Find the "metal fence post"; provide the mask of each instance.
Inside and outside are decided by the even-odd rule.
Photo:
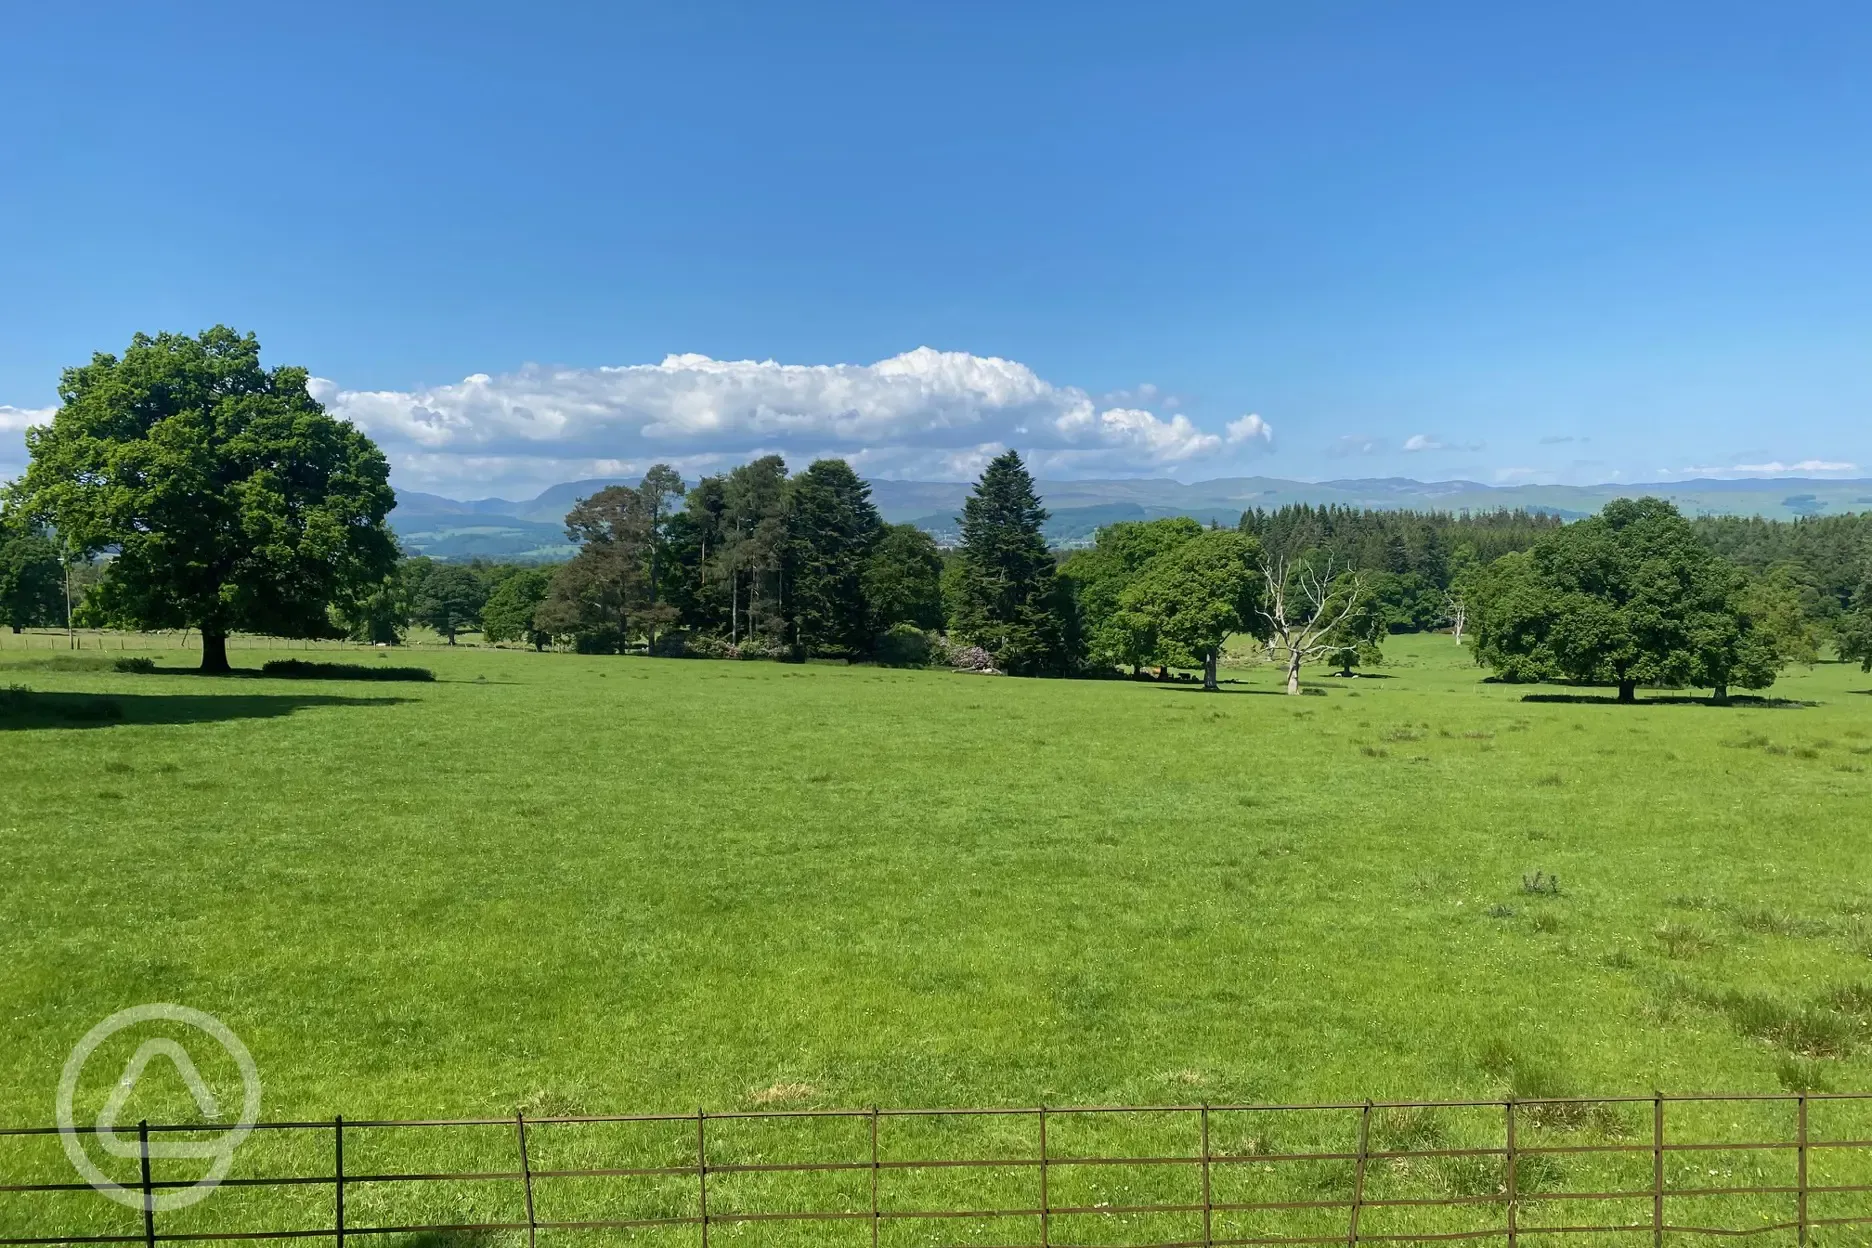
[[[1347,1241],[1348,1248],[1357,1248],[1369,1147],[1369,1129],[1373,1105],[1368,1099],[1362,1110],[1359,1124],[1353,1195],[1350,1213]]]
[[[139,1121],[139,1147],[144,1235],[146,1248],[154,1248],[155,1240],[154,1215],[154,1196],[152,1182],[147,1120]]]
[[[1506,1158],[1507,1237],[1509,1248],[1516,1248],[1518,1241],[1518,1198],[1517,1145],[1515,1101],[1511,1096],[1505,1102],[1506,1142]]]
[[[1663,1211],[1664,1199],[1664,1103],[1662,1093],[1654,1093],[1653,1172],[1653,1228],[1654,1248],[1661,1248],[1664,1223]]]
[[[697,1131],[699,1194],[699,1208],[702,1248],[707,1248],[708,1240],[707,1174],[705,1130],[705,1111],[699,1106],[697,1116]]]
[[[345,1196],[343,1118],[341,1114],[334,1118],[335,1169],[334,1174],[335,1204],[335,1235],[337,1248],[343,1248],[345,1240]]]
[[[537,1234],[533,1185],[528,1150],[526,1129],[523,1112],[517,1112],[515,1120],[522,1173],[529,1248],[536,1248]]]
[[[1041,1248],[1050,1248],[1050,1216],[1047,1124],[1046,1107],[1042,1104],[1039,1108],[1039,1151]]]
[[[1203,1244],[1208,1248],[1213,1244],[1211,1170],[1211,1145],[1209,1107],[1205,1101],[1200,1109],[1202,1159],[1201,1166],[1203,1217]]]
[[[1808,1240],[1809,1210],[1808,1144],[1809,1138],[1808,1107],[1808,1096],[1803,1092],[1798,1099],[1797,1192],[1797,1237],[1800,1248],[1804,1248]]]
[[[879,1141],[879,1107],[874,1105],[871,1112],[870,1129],[871,1173],[870,1179],[872,1224],[871,1229],[872,1248],[877,1248],[879,1240],[880,1219],[881,1217],[879,1195],[880,1162]]]

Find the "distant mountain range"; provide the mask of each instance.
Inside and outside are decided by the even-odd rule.
[[[1399,477],[1308,482],[1252,476],[1190,483],[1153,479],[1038,482],[1051,516],[1046,528],[1050,541],[1065,546],[1085,544],[1099,526],[1121,521],[1180,515],[1232,525],[1249,508],[1271,509],[1292,503],[1333,504],[1357,508],[1471,511],[1520,508],[1574,519],[1593,513],[1615,498],[1652,495],[1673,500],[1688,514],[1738,514],[1780,519],[1872,509],[1872,479],[1828,480],[1797,478],[1700,479],[1671,483],[1577,486],[1537,485],[1491,486],[1469,481],[1420,482]],[[611,484],[635,484],[634,479],[595,479],[555,485],[529,501],[486,499],[463,501],[417,492],[400,492],[390,523],[408,550],[440,558],[557,559],[571,553],[562,528],[564,516],[577,500]],[[914,523],[946,542],[959,534],[958,513],[972,486],[968,482],[871,481],[874,501],[887,521]]]

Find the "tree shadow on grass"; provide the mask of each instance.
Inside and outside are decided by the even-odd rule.
[[[1567,694],[1526,694],[1520,700],[1525,703],[1552,703],[1615,706],[1697,706],[1730,709],[1798,709],[1819,706],[1819,702],[1748,695],[1732,695],[1726,703],[1719,703],[1710,697],[1677,695],[1641,697],[1631,703],[1619,703],[1615,695]]]
[[[429,669],[414,667],[312,662],[296,660],[274,660],[259,668],[236,668],[220,673],[203,673],[198,666],[152,666],[136,674],[171,676],[197,676],[214,680],[261,679],[274,680],[315,680],[431,683],[437,679]]]
[[[1253,688],[1236,686],[1231,687],[1225,683],[1223,687],[1213,691],[1205,691],[1199,682],[1166,682],[1160,683],[1141,681],[1135,683],[1148,685],[1161,691],[1191,693],[1201,693],[1275,696],[1288,697],[1284,689]],[[1326,690],[1318,690],[1315,695],[1324,694]]]
[[[119,694],[99,695],[0,688],[0,731],[60,728],[93,728],[143,724],[185,724],[282,717],[303,709],[328,706],[373,707],[397,705],[407,698],[357,698],[323,695],[183,695]]]

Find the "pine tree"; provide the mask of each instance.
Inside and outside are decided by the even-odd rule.
[[[1055,561],[1041,533],[1048,514],[1041,505],[1031,477],[1016,452],[1009,451],[993,460],[963,506],[962,539],[952,629],[961,641],[986,649],[1004,670],[1019,674],[1066,674],[1074,666],[1070,605],[1056,576]]]

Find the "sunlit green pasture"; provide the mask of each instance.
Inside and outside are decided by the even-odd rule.
[[[1780,705],[1612,704],[1610,692],[1491,685],[1447,636],[1392,638],[1389,665],[1352,680],[1311,673],[1306,698],[1280,697],[1274,671],[1233,668],[1225,693],[1132,682],[1052,682],[828,665],[677,661],[426,647],[391,658],[335,645],[307,657],[430,665],[436,684],[292,681],[46,669],[52,639],[0,637],[0,690],[19,685],[0,720],[0,1119],[50,1123],[59,1071],[77,1038],[115,1009],[156,1000],[213,1012],[245,1039],[264,1078],[266,1118],[354,1118],[830,1106],[1237,1102],[1872,1087],[1872,678],[1843,664],[1791,670],[1772,691]],[[172,1117],[187,1094],[167,1084],[140,1091],[133,1113]],[[133,638],[125,649],[180,668],[192,655]],[[237,667],[290,652],[235,649]]]

